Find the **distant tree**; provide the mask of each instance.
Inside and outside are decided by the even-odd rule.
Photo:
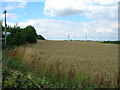
[[[37,35],[37,39],[41,40],[45,40],[45,38],[41,35]]]

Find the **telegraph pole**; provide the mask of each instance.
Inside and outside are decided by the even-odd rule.
[[[87,40],[87,33],[86,35],[86,42]]]
[[[68,42],[69,40],[69,33],[68,35]]]
[[[5,14],[5,46],[6,44],[6,25],[7,27],[6,22],[6,15],[7,11],[6,10],[2,13]]]

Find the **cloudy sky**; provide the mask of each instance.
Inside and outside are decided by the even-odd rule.
[[[118,1],[120,0],[33,0],[19,0],[19,2],[16,2],[16,0],[2,0],[0,8],[3,8],[0,10],[1,16],[0,14],[0,19],[4,20],[4,15],[1,13],[5,10],[7,10],[7,24],[11,26],[14,26],[18,21],[18,26],[23,27],[27,27],[25,26],[30,25],[34,26],[38,34],[39,34],[43,35],[46,39],[51,40],[66,40],[69,33],[70,39],[77,40],[85,40],[87,34],[88,39],[91,40],[118,40]]]

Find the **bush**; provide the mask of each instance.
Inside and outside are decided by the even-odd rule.
[[[37,39],[41,40],[45,40],[45,38],[41,35],[37,35]]]
[[[120,41],[103,41],[103,43],[114,44],[120,44]]]
[[[25,28],[24,29],[26,36],[26,42],[31,43],[36,43],[37,41],[37,36],[35,28],[31,26],[28,26]]]
[[[2,60],[2,62],[3,68],[7,66],[8,67],[15,70],[19,70],[25,72],[27,70],[25,66],[26,65],[23,65],[21,61],[17,59],[12,57],[6,56],[3,55]]]
[[[26,38],[25,34],[21,28],[19,27],[15,27],[13,28],[8,28],[8,30],[11,34],[7,36],[7,45],[17,45],[18,46],[26,43]]]
[[[5,69],[3,69],[3,80],[2,78],[3,85],[2,83],[4,89],[5,88],[25,88],[23,89],[27,88],[25,89],[31,88],[35,88],[36,86],[27,76],[27,74],[24,74],[19,71],[11,70],[7,68]]]
[[[15,45],[19,46],[26,43],[36,43],[37,41],[37,34],[35,28],[31,26],[27,26],[26,28],[20,28],[19,26],[15,27],[9,27],[8,25],[7,30],[7,32],[11,32],[9,33],[11,34],[7,35],[7,46],[14,46]],[[2,34],[3,39],[5,35]],[[2,28],[2,31],[4,31],[4,28]],[[4,40],[3,43],[4,45]]]

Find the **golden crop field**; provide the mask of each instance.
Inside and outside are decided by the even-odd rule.
[[[107,44],[98,42],[82,41],[55,41],[39,40],[38,43],[34,44],[17,47],[15,50],[7,52],[8,55],[11,55],[19,57],[26,66],[26,67],[30,68],[31,71],[34,72],[41,74],[50,75],[50,78],[52,78],[52,80],[59,80],[59,79],[63,81],[68,80],[75,80],[79,82],[81,81],[79,81],[81,77],[79,76],[83,75],[83,77],[90,76],[91,78],[92,83],[96,84],[100,84],[104,86],[105,87],[115,87],[115,86],[117,83],[117,78],[118,66],[117,68],[118,60],[118,45],[116,44]]]

